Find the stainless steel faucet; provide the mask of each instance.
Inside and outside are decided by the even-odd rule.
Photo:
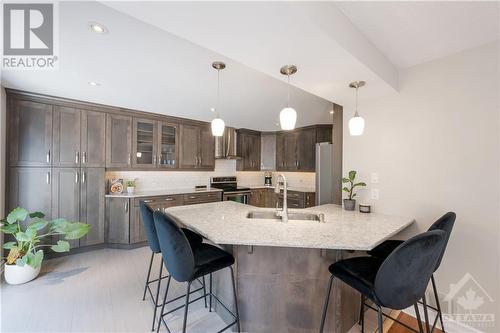
[[[283,190],[283,204],[281,210],[279,207],[279,200],[277,201],[276,206],[276,215],[281,217],[282,221],[282,222],[287,223],[288,221],[288,217],[287,196],[287,184],[286,177],[282,174],[278,174],[275,189],[275,193],[279,194],[280,192],[280,184],[282,184]]]

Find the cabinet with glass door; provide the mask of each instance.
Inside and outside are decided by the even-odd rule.
[[[158,122],[159,132],[158,143],[159,141],[158,158],[158,167],[163,168],[178,168],[178,145],[179,125],[160,121]]]

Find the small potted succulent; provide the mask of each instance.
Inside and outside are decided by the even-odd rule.
[[[343,200],[344,204],[344,209],[348,211],[353,211],[355,208],[356,200],[353,198],[357,195],[354,191],[356,187],[362,187],[366,186],[366,183],[362,182],[355,183],[356,171],[352,170],[348,172],[348,178],[343,178],[342,181],[344,184],[348,184],[349,185],[343,187],[343,191],[347,193],[348,193],[348,198],[347,198]]]
[[[134,191],[136,184],[136,179],[131,179],[133,180],[128,180],[126,181],[127,193],[134,193]]]
[[[43,248],[47,247],[56,252],[67,252],[71,249],[68,240],[75,240],[80,238],[87,234],[91,226],[87,224],[79,222],[72,222],[62,219],[46,220],[44,214],[40,212],[29,213],[25,208],[15,208],[10,212],[6,218],[0,221],[0,231],[13,241],[7,241],[2,247],[9,251],[6,259],[5,270],[5,279],[8,284],[20,284],[28,282],[37,277],[39,273],[44,255]],[[47,243],[51,236],[61,238],[53,245]]]

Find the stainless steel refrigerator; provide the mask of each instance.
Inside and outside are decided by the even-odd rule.
[[[323,143],[317,143],[316,146],[316,205],[326,204],[329,203],[333,203],[333,144],[325,142]]]

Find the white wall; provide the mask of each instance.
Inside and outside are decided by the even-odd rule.
[[[4,211],[5,197],[5,163],[6,159],[5,150],[6,123],[6,96],[5,91],[3,86],[0,86],[0,217],[3,218],[5,213]],[[0,236],[0,245],[3,244],[3,233]],[[4,257],[3,256],[3,249],[0,249],[0,256]]]
[[[485,304],[478,311],[482,313],[496,312],[497,328],[481,330],[496,332],[500,331],[499,244],[499,155],[500,151],[499,130],[499,62],[498,43],[493,43],[405,70],[400,73],[401,92],[376,100],[361,100],[360,112],[366,121],[365,135],[358,137],[349,137],[347,125],[352,110],[345,110],[344,125],[344,172],[353,169],[358,170],[361,179],[369,183],[368,188],[360,192],[360,200],[371,202],[375,211],[414,217],[418,223],[399,237],[406,237],[427,229],[432,222],[447,211],[456,211],[457,219],[445,258],[436,276],[440,293],[446,294],[451,283],[456,283],[469,271],[494,299],[494,303],[484,300]],[[370,188],[377,188],[381,191],[379,200],[370,200]],[[372,171],[379,173],[379,184],[369,184]]]

